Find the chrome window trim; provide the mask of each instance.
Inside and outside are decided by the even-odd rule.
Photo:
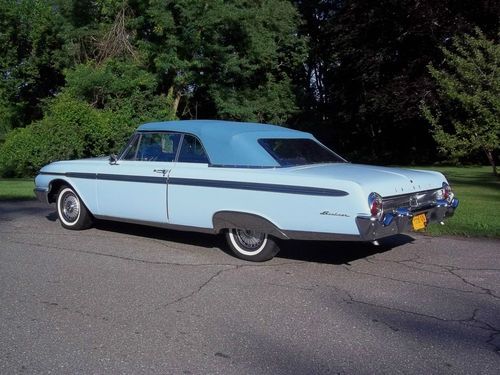
[[[191,136],[197,140],[201,145],[206,156],[208,160],[208,163],[191,163],[194,164],[207,164],[210,166],[214,165],[211,162],[209,154],[208,154],[204,145],[200,138],[194,134],[186,132],[172,131],[165,130],[163,131],[153,131],[149,130],[145,131],[139,131],[135,133],[130,139],[124,149],[120,154],[118,160],[129,161],[142,161],[137,159],[137,153],[139,148],[137,148],[136,153],[133,160],[122,159],[130,145],[135,139],[135,136],[140,136],[139,143],[140,144],[143,134],[147,133],[164,134],[178,134],[180,135],[178,147],[175,157],[172,161],[169,161],[169,163],[177,163],[184,138],[185,134]],[[190,163],[189,161],[184,163]]]

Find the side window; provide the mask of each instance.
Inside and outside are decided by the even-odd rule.
[[[176,155],[180,140],[181,135],[178,133],[142,133],[139,141],[131,147],[126,153],[123,159],[127,160],[148,161],[157,161],[170,162],[174,160]]]
[[[137,150],[140,138],[140,134],[135,134],[126,147],[126,148],[123,153],[121,159],[124,160],[135,160]]]
[[[178,160],[178,162],[199,163],[209,163],[208,158],[202,145],[199,140],[195,137],[191,135],[184,135],[184,136]]]

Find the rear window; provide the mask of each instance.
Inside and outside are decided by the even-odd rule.
[[[282,167],[324,163],[334,163],[345,162],[345,160],[333,152],[312,139],[259,139],[259,143]]]

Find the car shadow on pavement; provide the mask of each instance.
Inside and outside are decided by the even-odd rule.
[[[46,218],[50,221],[54,222],[58,220],[58,216],[56,211],[52,212],[47,215],[46,214]]]
[[[368,242],[317,241],[279,241],[280,251],[277,255],[277,258],[329,264],[347,264],[352,261],[388,251],[394,248],[415,241],[412,237],[405,235],[397,235],[380,241],[378,246]],[[97,230],[109,231],[142,237],[174,242],[206,248],[218,248],[229,256],[235,257],[227,246],[223,235],[215,235],[166,229],[135,224],[98,220],[94,226]]]
[[[225,242],[222,236],[215,236],[210,234],[182,231],[174,230],[144,225],[111,221],[103,220],[96,220],[93,226],[95,229],[114,232],[129,235],[179,243],[189,245],[197,246],[205,248],[211,248],[224,246]]]
[[[281,241],[280,246],[281,250],[277,255],[278,258],[290,259],[320,263],[335,264],[348,264],[353,261],[367,257],[372,255],[386,252],[403,245],[413,242],[415,239],[408,235],[400,234],[380,240],[378,245],[368,242],[324,241]]]

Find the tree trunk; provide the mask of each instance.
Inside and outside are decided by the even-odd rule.
[[[177,115],[177,113],[179,105],[181,98],[181,94],[179,93],[177,93],[174,100],[173,105],[173,107],[174,115],[178,116]]]
[[[495,162],[495,158],[492,151],[490,150],[485,150],[486,155],[493,169],[493,173],[495,176],[499,176],[498,175]]]
[[[177,113],[180,101],[182,96],[180,92],[176,92],[174,97],[174,88],[175,87],[171,86],[168,91],[168,97],[173,99],[172,106],[173,116],[176,117],[177,117]]]

